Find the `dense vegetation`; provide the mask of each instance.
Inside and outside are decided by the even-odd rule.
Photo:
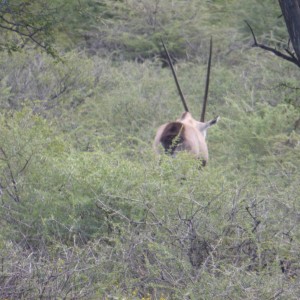
[[[251,47],[251,35],[243,20],[251,22],[259,39],[280,48],[288,38],[277,1],[215,0],[180,0],[68,1],[63,5],[57,0],[46,7],[35,1],[27,2],[33,7],[25,11],[28,22],[37,28],[42,25],[46,31],[37,33],[41,46],[12,30],[1,28],[0,83],[0,299],[298,299],[300,271],[299,261],[300,233],[300,113],[299,68],[272,55]],[[214,41],[213,62],[207,119],[220,115],[222,120],[208,132],[210,159],[207,167],[201,170],[196,162],[184,152],[175,159],[155,157],[151,145],[157,127],[164,122],[177,118],[183,110],[169,69],[164,67],[160,37],[164,38],[176,63],[177,73],[191,110],[196,118],[200,113],[210,35]],[[39,18],[27,12],[37,11]]]

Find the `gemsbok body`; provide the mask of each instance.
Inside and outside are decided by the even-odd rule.
[[[164,124],[158,128],[154,141],[154,148],[157,153],[161,153],[160,148],[163,148],[164,153],[175,156],[178,151],[186,151],[194,155],[196,159],[201,159],[204,167],[209,159],[208,149],[206,141],[207,129],[218,122],[219,118],[218,117],[207,122],[204,121],[207,99],[209,84],[210,69],[212,52],[212,39],[210,42],[210,51],[208,65],[206,82],[204,99],[200,121],[194,119],[189,111],[184,97],[178,82],[170,57],[168,52],[163,42],[162,43],[166,53],[174,78],[180,96],[185,110],[180,117],[175,121]]]

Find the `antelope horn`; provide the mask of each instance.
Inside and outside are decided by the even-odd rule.
[[[202,110],[200,120],[200,122],[204,122],[205,121],[205,117],[206,107],[208,96],[209,85],[210,75],[211,64],[212,52],[212,38],[211,36],[210,43],[209,58],[208,63],[207,72],[205,88],[205,92],[203,102]]]
[[[161,40],[162,44],[164,48],[165,52],[166,53],[169,65],[172,71],[173,76],[176,84],[177,89],[179,94],[185,110],[187,112],[189,111],[183,94],[178,81],[177,78],[173,65],[171,61],[171,59],[168,51],[162,39]]]

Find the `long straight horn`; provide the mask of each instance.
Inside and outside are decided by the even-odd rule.
[[[177,89],[179,94],[185,110],[187,112],[189,111],[183,94],[178,81],[177,78],[173,65],[171,61],[171,59],[168,51],[162,39],[161,40],[162,44],[164,48],[165,52],[166,53],[169,65],[171,68],[172,72],[176,85]]]
[[[207,74],[206,78],[205,91],[203,102],[202,110],[200,120],[200,122],[204,122],[205,121],[205,117],[206,107],[208,96],[209,85],[210,77],[211,62],[212,54],[212,38],[211,36],[210,43],[209,59],[208,61]]]

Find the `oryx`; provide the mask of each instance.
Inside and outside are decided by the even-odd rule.
[[[194,119],[189,111],[184,97],[178,82],[176,74],[168,52],[163,41],[162,42],[176,85],[184,107],[185,112],[182,113],[181,117],[174,121],[162,125],[158,128],[153,145],[156,152],[159,153],[160,144],[163,146],[164,152],[171,155],[175,155],[179,151],[187,151],[193,154],[197,158],[203,160],[203,166],[205,166],[208,160],[208,150],[206,140],[206,135],[207,129],[218,122],[219,116],[207,122],[204,121],[208,94],[210,72],[212,52],[212,38],[210,41],[210,47],[208,64],[204,98],[200,122]]]

